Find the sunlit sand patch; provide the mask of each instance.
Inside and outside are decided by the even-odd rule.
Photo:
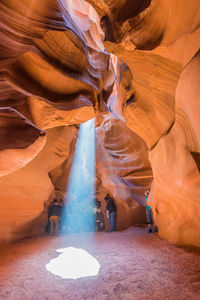
[[[57,257],[53,259],[47,264],[46,265],[46,269],[53,274],[67,279],[76,279],[84,277],[93,276],[97,276],[99,272],[100,266],[100,265],[97,260],[86,251],[85,250],[72,247],[66,247],[68,248],[64,248],[56,250],[56,252],[62,253]]]

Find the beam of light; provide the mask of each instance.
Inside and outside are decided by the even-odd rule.
[[[47,270],[55,275],[68,279],[77,279],[79,278],[98,275],[100,267],[100,265],[97,260],[86,251],[82,249],[78,249],[73,247],[66,247],[68,248],[64,248],[56,250],[57,252],[62,253],[57,257],[53,259],[47,264],[46,263],[46,268]]]
[[[62,216],[63,232],[81,232],[94,231],[95,227],[95,215],[93,210],[94,206],[95,180],[95,128],[94,119],[92,119],[80,125],[78,137],[72,165],[68,184],[66,196],[65,205]]]

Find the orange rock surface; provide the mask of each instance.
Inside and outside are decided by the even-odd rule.
[[[0,4],[0,37],[1,43],[0,86],[1,90],[0,109],[1,138],[0,143],[0,221],[0,240],[4,242],[41,233],[45,222],[48,203],[55,194],[64,197],[78,131],[78,125],[96,116],[96,189],[93,194],[102,202],[106,192],[110,192],[115,199],[117,207],[117,229],[123,229],[135,223],[144,223],[144,189],[151,188],[149,201],[153,209],[160,236],[174,243],[200,246],[200,193],[199,108],[198,104],[199,92],[200,7],[198,0],[175,1],[171,0],[125,0],[121,1],[115,0],[56,0],[30,1],[2,0]]]

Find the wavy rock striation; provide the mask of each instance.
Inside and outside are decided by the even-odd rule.
[[[148,1],[119,1],[101,0],[97,1],[89,0],[98,12],[101,18],[101,23],[105,32],[105,44],[106,49],[116,55],[125,62],[132,74],[132,85],[134,93],[132,99],[123,106],[123,115],[127,125],[131,129],[146,141],[150,152],[150,161],[152,166],[154,179],[151,190],[150,201],[154,209],[155,218],[159,228],[159,236],[178,244],[189,244],[200,246],[199,226],[198,221],[200,216],[199,137],[199,125],[197,104],[199,96],[198,86],[199,70],[200,26],[200,12],[199,1],[195,0],[182,2],[169,0],[160,1],[156,0]]]
[[[0,131],[1,135],[0,148],[0,189],[1,223],[0,240],[10,241],[42,232],[42,227],[45,221],[47,205],[54,195],[64,196],[78,131],[78,125],[96,116],[97,170],[97,196],[101,201],[107,191],[115,197],[118,210],[117,228],[122,229],[142,220],[142,212],[137,209],[144,204],[143,191],[151,185],[150,201],[152,205],[160,236],[175,243],[200,246],[199,230],[200,206],[200,182],[199,171],[200,167],[198,106],[199,88],[200,9],[198,0],[175,1],[171,0],[131,0],[88,0],[89,4],[82,0],[54,0],[32,1],[2,0],[0,4],[0,87],[1,91],[0,106]]]
[[[0,239],[7,241],[32,234],[32,224],[39,224],[38,218],[43,214],[44,204],[51,198],[56,188],[49,177],[49,173],[63,165],[71,153],[72,141],[76,136],[76,130],[68,125],[80,124],[95,116],[95,111],[107,109],[101,102],[107,99],[111,91],[114,80],[112,65],[109,54],[105,52],[101,40],[103,33],[100,27],[97,14],[89,4],[85,3],[81,6],[81,2],[75,4],[70,1],[51,0],[39,1],[29,1],[3,0],[0,4],[0,52],[1,56],[0,73],[0,86],[1,92],[0,105],[1,139],[0,143],[1,179],[1,228]],[[68,132],[62,140],[59,139],[59,130]],[[51,132],[57,132],[52,140],[53,148],[49,142]],[[65,168],[63,172],[69,172]]]

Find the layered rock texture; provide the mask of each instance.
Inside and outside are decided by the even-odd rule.
[[[123,108],[123,115],[128,126],[132,130],[145,140],[149,149],[149,156],[154,176],[150,196],[150,202],[154,209],[155,220],[159,228],[159,235],[175,243],[200,245],[200,227],[199,223],[200,211],[199,140],[199,109],[197,108],[199,99],[199,81],[200,13],[199,1],[173,1],[169,0],[161,1],[154,0],[150,1],[96,1],[90,0],[89,2],[94,5],[100,16],[105,33],[105,44],[106,49],[119,57],[125,62],[132,74],[132,86],[135,93]]]
[[[199,119],[200,27],[200,8],[198,0],[175,1],[171,0],[131,0],[87,0],[56,0],[30,1],[2,0],[0,4],[0,89],[1,93],[0,104],[0,212],[0,240],[3,242],[41,233],[46,219],[46,212],[48,204],[55,195],[64,198],[77,137],[79,125],[96,116],[96,189],[93,193],[101,202],[108,191],[115,199],[117,207],[117,229],[122,229],[136,223],[144,223],[144,189],[151,188],[149,199],[161,237],[178,244],[189,244],[200,246],[200,180]]]

